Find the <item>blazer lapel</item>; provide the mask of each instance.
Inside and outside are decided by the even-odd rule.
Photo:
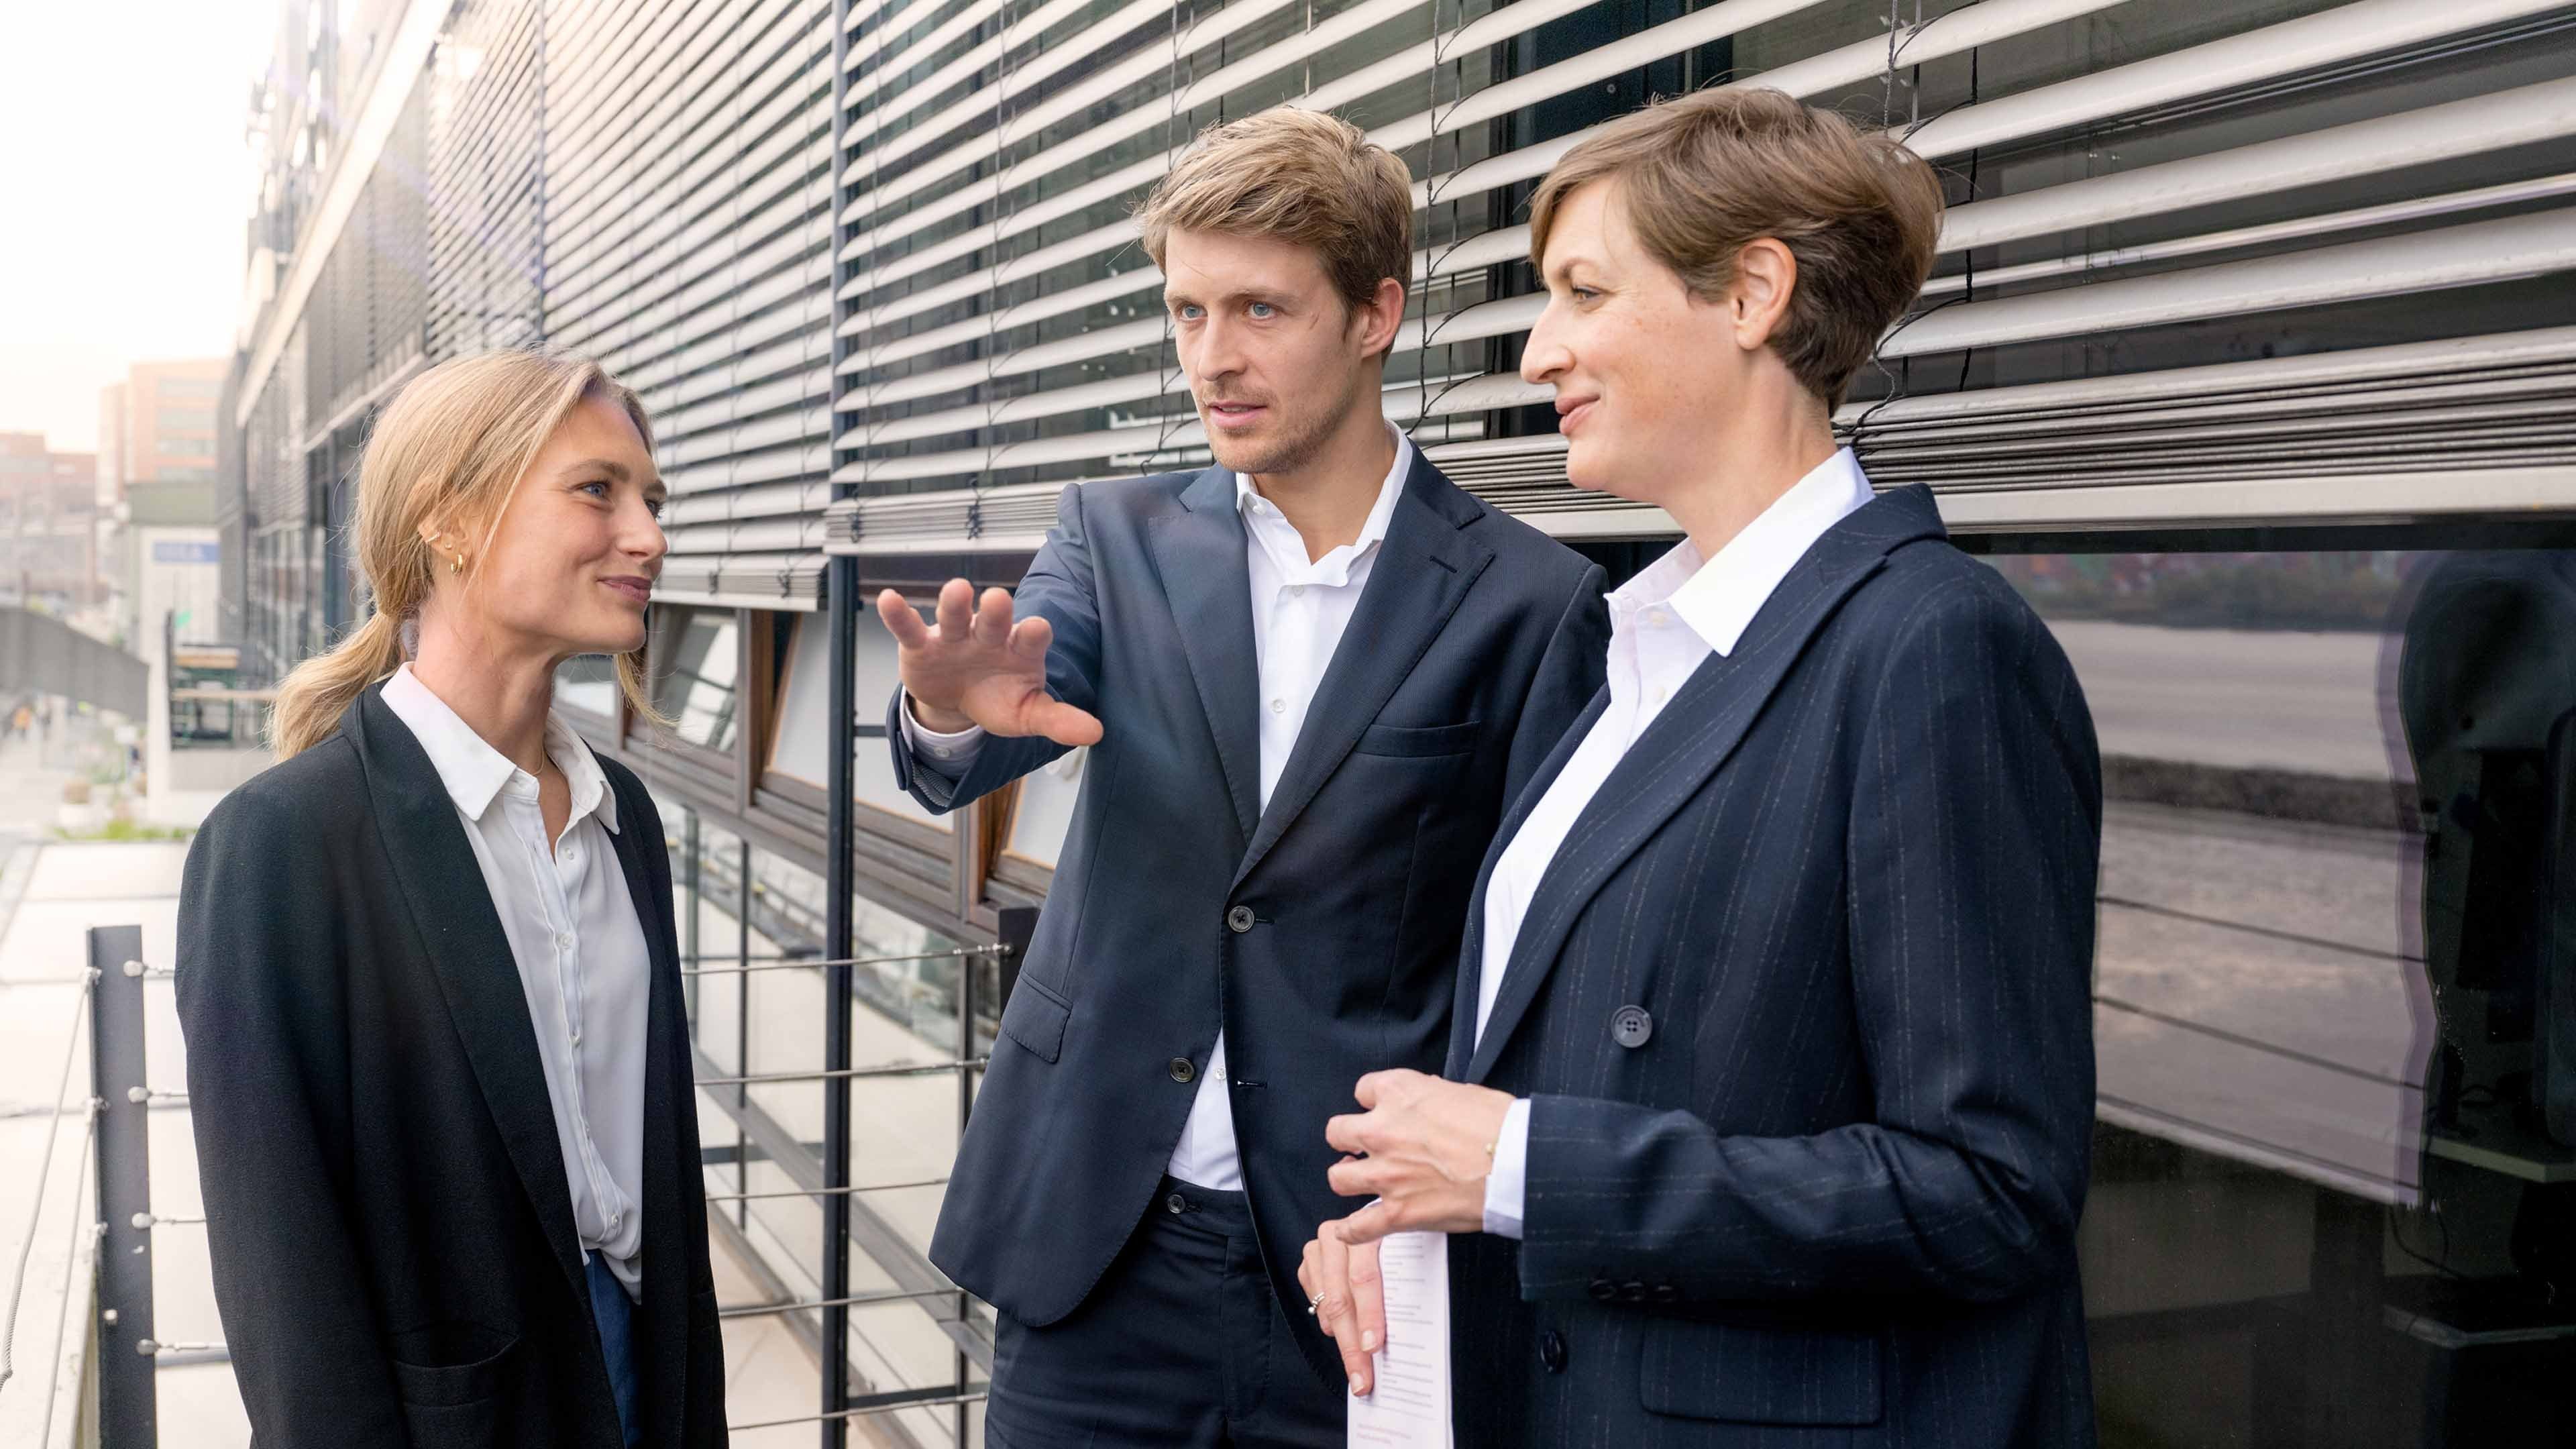
[[[1448,507],[1457,491],[1418,451],[1352,619],[1323,676],[1302,728],[1234,880],[1239,886],[1314,798],[1442,631],[1473,583],[1493,558],[1490,550],[1460,531],[1478,512]]]
[[[1243,525],[1237,511],[1232,474],[1220,466],[1203,470],[1181,495],[1182,510],[1155,518],[1149,528],[1152,551],[1214,743],[1239,827],[1246,838],[1252,835],[1259,817],[1258,681]]]
[[[667,869],[656,872],[652,862],[664,858],[642,829],[648,814],[637,794],[610,772],[608,781],[618,797],[618,830],[611,833],[632,904],[643,926],[648,949],[649,981],[642,1177],[644,1296],[638,1317],[647,1443],[678,1444],[683,1388],[702,1392],[706,1386],[686,1384],[692,1268],[692,1226],[704,1214],[699,1162],[683,1161],[682,1144],[694,1140],[681,1113],[695,1111],[685,1011]]]
[[[1605,883],[1724,764],[1812,638],[1843,599],[1905,541],[1944,535],[1929,493],[1919,487],[1880,497],[1828,531],[1792,569],[1754,619],[1732,655],[1706,659],[1609,775],[1577,820],[1541,879],[1510,955],[1492,1016],[1472,1052],[1464,1080],[1482,1081],[1537,997],[1578,915]]]
[[[1464,931],[1453,1012],[1452,1042],[1443,1075],[1453,1080],[1464,1080],[1477,1038],[1476,1014],[1480,997],[1484,949],[1483,924],[1488,886],[1503,852],[1606,709],[1610,698],[1607,688],[1599,690],[1509,808],[1488,849],[1472,892]]]
[[[551,1102],[517,965],[453,803],[417,739],[381,699],[381,685],[367,689],[345,714],[342,728],[359,750],[374,804],[380,839],[392,862],[421,943],[436,973],[454,1027],[541,1229],[578,1301],[587,1303],[587,1289]]]

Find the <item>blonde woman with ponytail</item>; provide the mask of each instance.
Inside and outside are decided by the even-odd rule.
[[[649,715],[642,667],[647,607],[665,549],[649,421],[636,395],[589,361],[515,350],[447,361],[405,385],[378,420],[361,468],[352,546],[374,608],[361,626],[282,685],[271,736],[280,763],[222,802],[187,859],[179,917],[178,990],[218,1306],[256,1441],[266,1449],[704,1446],[724,1443],[723,1387],[667,856],[654,802],[629,770],[594,754],[550,706],[556,666],[577,654],[614,654],[627,698]]]

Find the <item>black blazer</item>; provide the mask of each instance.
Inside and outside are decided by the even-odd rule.
[[[1017,609],[1052,621],[1049,688],[1103,719],[1051,889],[950,1181],[930,1255],[954,1280],[1029,1325],[1052,1324],[1080,1305],[1144,1213],[1184,1124],[1221,1023],[1226,1031],[1233,1114],[1246,1190],[1273,1285],[1319,1375],[1340,1384],[1339,1358],[1306,1313],[1293,1275],[1313,1225],[1345,1209],[1330,1191],[1324,1127],[1365,1071],[1402,1064],[1435,1071],[1445,1054],[1460,926],[1478,861],[1505,805],[1600,684],[1607,633],[1600,569],[1463,492],[1417,457],[1358,605],[1264,812],[1258,802],[1258,685],[1243,529],[1232,475],[1222,468],[1067,488],[1056,528],[1023,579]],[[899,690],[888,713],[897,779],[934,811],[960,805],[1064,753],[1045,739],[991,739],[956,783],[916,765],[902,738]]]
[[[1709,658],[1652,723],[1580,817],[1535,892],[1481,1041],[1474,1034],[1483,890],[1470,917],[1449,1075],[1531,1097],[1523,1242],[1470,1234],[1452,1243],[1459,1445],[2081,1447],[2094,1435],[2074,1236],[2087,1182],[2094,1084],[2089,997],[2101,788],[2094,735],[2078,683],[2047,628],[1998,576],[1948,545],[1930,494],[1916,487],[1885,494],[1831,529],[1787,575],[1729,656]],[[1600,713],[1596,704],[1515,803],[1487,869]]]
[[[371,687],[345,713],[339,733],[235,789],[208,818],[186,860],[178,925],[177,991],[218,1308],[255,1439],[262,1449],[618,1445],[623,1442],[594,1324],[549,1097],[517,968],[453,804],[418,741]],[[652,953],[645,1105],[643,1294],[635,1322],[644,1444],[664,1449],[724,1443],[723,1361],[710,1268],[690,1064],[663,829],[651,799],[629,770],[602,759],[619,812],[614,844]]]

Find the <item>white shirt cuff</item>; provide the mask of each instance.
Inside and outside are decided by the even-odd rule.
[[[916,719],[910,697],[906,694],[901,712],[901,725],[906,741],[916,753],[940,765],[959,765],[971,761],[979,751],[986,732],[978,725],[970,724],[962,731],[947,733],[932,731]]]
[[[1482,1214],[1484,1232],[1517,1240],[1523,1235],[1530,1099],[1518,1098],[1509,1107],[1495,1148],[1492,1168],[1486,1180]]]

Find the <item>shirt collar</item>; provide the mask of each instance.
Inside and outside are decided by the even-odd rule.
[[[468,818],[479,821],[499,794],[513,787],[534,794],[537,781],[489,744],[417,678],[406,662],[384,683],[382,698],[417,738],[451,799]],[[593,753],[559,713],[548,711],[545,736],[547,755],[565,776],[571,792],[570,820],[595,811],[611,833],[617,830],[615,798]]]
[[[1396,445],[1395,454],[1377,498],[1356,539],[1308,563],[1300,540],[1292,558],[1279,560],[1284,568],[1292,564],[1316,582],[1336,586],[1347,583],[1350,567],[1386,537],[1393,512],[1412,469],[1416,448],[1402,430],[1389,423],[1386,429]],[[1268,519],[1286,523],[1273,504],[1264,515],[1254,515],[1251,504],[1259,496],[1245,475],[1235,472],[1236,500],[1248,530],[1258,537]]]
[[[1649,608],[1666,604],[1716,654],[1730,654],[1757,613],[1787,574],[1825,532],[1872,499],[1875,493],[1850,450],[1843,448],[1798,481],[1707,560],[1687,538],[1608,597],[1615,619],[1624,621]]]

